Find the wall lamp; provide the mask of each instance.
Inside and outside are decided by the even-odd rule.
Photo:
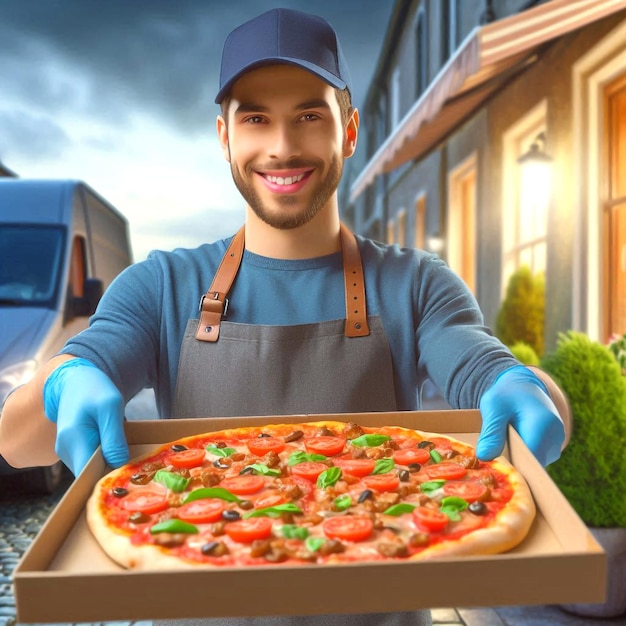
[[[542,130],[535,138],[527,151],[517,159],[521,169],[520,173],[521,195],[521,209],[523,214],[529,211],[537,215],[547,209],[551,192],[551,174],[553,159],[545,152],[546,136]]]

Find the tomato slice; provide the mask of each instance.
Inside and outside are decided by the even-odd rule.
[[[190,468],[202,465],[205,459],[205,451],[202,449],[188,449],[170,455],[168,459],[172,466],[179,468]]]
[[[427,439],[434,444],[437,449],[444,450],[450,450],[452,447],[452,442],[446,438],[440,437],[434,437]]]
[[[272,528],[272,519],[265,517],[260,517],[256,518],[249,518],[227,523],[224,528],[226,534],[234,541],[240,543],[251,543],[258,539],[265,539],[271,536]]]
[[[427,467],[427,473],[429,477],[433,479],[456,480],[463,478],[467,472],[466,468],[456,463],[444,463],[446,462],[432,465]]]
[[[374,470],[376,466],[374,459],[334,459],[333,464],[338,467],[344,472],[353,476],[362,477],[370,475]]]
[[[140,512],[148,514],[154,514],[162,511],[168,508],[169,504],[166,496],[162,494],[150,491],[138,490],[132,491],[121,500],[120,506],[129,511],[136,512]]]
[[[457,496],[471,503],[484,497],[487,492],[487,487],[481,483],[468,481],[449,481],[443,484],[443,492],[448,496]]]
[[[251,453],[258,456],[263,456],[269,452],[274,452],[278,454],[284,450],[286,446],[284,440],[274,437],[260,437],[247,440],[246,445]]]
[[[420,528],[432,531],[441,531],[448,523],[449,519],[447,515],[435,509],[427,507],[418,507],[414,509],[412,513],[415,524]]]
[[[184,521],[192,523],[210,523],[215,522],[221,519],[223,511],[225,510],[226,504],[223,500],[217,499],[200,499],[183,505],[176,510],[176,517]]]
[[[252,474],[246,474],[225,478],[218,485],[237,495],[249,495],[257,492],[264,488],[265,484],[264,476]]]
[[[398,476],[394,473],[387,473],[385,474],[381,474],[366,476],[362,479],[364,484],[370,489],[381,492],[390,491],[397,489],[400,483]]]
[[[312,453],[322,454],[326,456],[334,456],[341,453],[345,446],[346,440],[343,438],[331,436],[319,436],[303,439],[307,452]]]
[[[425,464],[431,459],[430,454],[428,450],[421,448],[405,448],[393,452],[393,458],[396,463],[407,466],[411,464]]]
[[[356,542],[366,540],[371,536],[374,526],[373,522],[370,518],[350,515],[343,515],[328,518],[323,523],[323,531],[327,537]]]
[[[267,495],[263,495],[258,498],[254,502],[254,506],[258,509],[275,506],[281,504],[285,503],[287,500],[286,495],[275,493]]]
[[[291,467],[291,473],[311,481],[316,481],[318,476],[329,468],[326,464],[319,462],[308,461],[299,463]]]

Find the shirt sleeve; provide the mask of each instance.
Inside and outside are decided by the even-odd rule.
[[[154,387],[156,378],[159,332],[162,288],[153,264],[149,260],[129,267],[116,278],[107,289],[90,321],[88,328],[68,340],[61,353],[70,354],[87,359],[108,375],[127,401],[144,387]]]
[[[477,408],[482,395],[492,384],[499,373],[519,363],[484,323],[484,319],[477,302],[468,287],[442,260],[432,257],[422,263],[417,286],[418,309],[416,335],[418,370],[422,375],[426,374],[437,386],[451,407],[466,409]]]

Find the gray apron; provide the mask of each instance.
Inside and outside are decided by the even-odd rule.
[[[189,320],[182,345],[172,417],[225,416],[383,411],[397,410],[390,350],[379,317],[367,317],[364,280],[359,248],[354,235],[342,224],[341,233],[346,299],[346,319],[314,324],[287,326],[264,326],[226,322],[229,292],[240,265],[244,247],[244,228],[234,237],[217,271],[210,289],[201,301],[200,320]],[[350,614],[256,618],[215,618],[175,622],[195,626],[288,626],[294,624],[298,626],[411,626],[431,624],[429,611],[359,615]]]

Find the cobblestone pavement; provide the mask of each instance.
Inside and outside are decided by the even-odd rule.
[[[11,580],[13,571],[19,559],[29,545],[43,523],[70,483],[70,478],[66,480],[62,489],[55,494],[45,496],[24,493],[23,487],[19,478],[5,478],[0,481],[0,626],[23,626],[16,623],[16,615]],[[541,606],[535,607],[469,608],[443,608],[433,609],[433,621],[435,625],[460,626],[583,626],[591,624],[610,626],[626,626],[626,617],[609,620],[596,620],[571,616],[555,607]],[[150,621],[138,621],[136,622],[112,622],[97,624],[80,624],[75,626],[152,626]]]

